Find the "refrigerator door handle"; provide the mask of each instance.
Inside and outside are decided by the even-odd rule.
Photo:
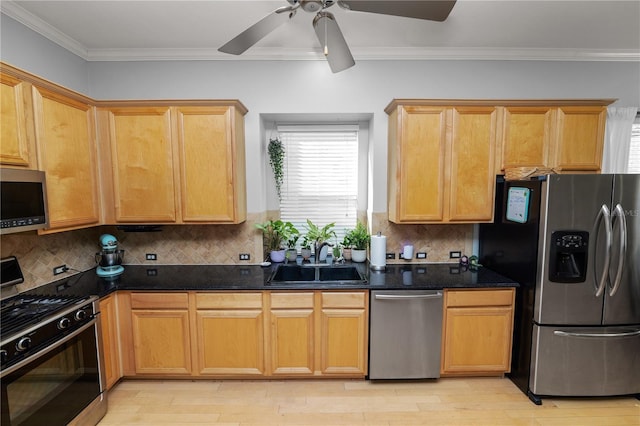
[[[553,333],[558,336],[565,337],[593,338],[604,338],[625,337],[629,337],[640,336],[640,330],[625,331],[615,332],[593,333],[583,332],[568,332],[560,330],[555,330]]]
[[[614,210],[613,217],[619,217],[619,221],[620,247],[617,271],[609,293],[610,296],[614,296],[618,290],[619,287],[622,280],[622,274],[624,269],[627,247],[627,226],[625,213],[621,204],[617,204]]]
[[[607,205],[603,204],[596,217],[593,232],[596,237],[595,247],[597,247],[597,240],[598,230],[603,220],[605,225],[605,233],[606,243],[603,269],[599,279],[595,284],[595,296],[600,297],[604,292],[606,286],[610,264],[611,258],[611,254],[610,254],[612,243],[612,227],[610,210]],[[596,278],[598,276],[596,264],[598,263],[594,261],[593,263],[594,267],[594,274]]]

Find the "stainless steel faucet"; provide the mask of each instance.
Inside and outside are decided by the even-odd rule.
[[[325,246],[331,246],[331,244],[325,241],[320,244],[319,244],[318,241],[314,242],[315,262],[316,263],[320,263],[319,258],[321,249]]]

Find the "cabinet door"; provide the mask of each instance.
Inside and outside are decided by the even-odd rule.
[[[314,318],[314,294],[310,291],[300,293],[277,293],[271,294],[270,326],[270,358],[271,364],[270,375],[313,375],[314,371],[315,323]]]
[[[0,164],[5,165],[30,167],[29,154],[29,146],[27,134],[27,126],[24,101],[24,89],[25,83],[13,77],[0,73],[0,147]]]
[[[504,107],[504,113],[501,170],[517,167],[550,167],[549,154],[552,147],[556,112],[556,108],[550,107],[535,107]]]
[[[562,171],[600,171],[601,167],[604,142],[604,135],[606,115],[606,107],[562,107],[558,109],[557,134],[558,139],[554,159],[554,167]]]
[[[188,310],[133,310],[132,312],[132,328],[136,374],[150,374],[189,375],[191,371],[191,360],[189,324]]]
[[[197,310],[196,315],[197,341],[198,351],[198,370],[200,375],[264,375],[264,327],[262,309],[230,310]]]
[[[389,140],[389,220],[393,222],[408,223],[418,223],[428,221],[441,221],[444,217],[444,190],[446,183],[445,173],[446,131],[446,109],[442,107],[434,107],[400,106],[390,115]]]
[[[362,376],[367,374],[367,353],[368,341],[367,312],[368,300],[365,292],[322,292],[321,328],[321,347],[320,366],[322,375],[337,375]]]
[[[174,159],[171,135],[170,112],[168,107],[154,108],[131,107],[110,109],[110,134],[115,210],[116,222],[176,222],[176,194],[174,176]]]
[[[101,316],[101,326],[102,344],[104,356],[104,363],[107,389],[110,389],[122,376],[120,362],[120,349],[117,324],[116,296],[113,294],[101,300],[99,304]]]
[[[495,152],[497,120],[497,109],[493,107],[458,107],[453,109],[453,133],[450,158],[449,221],[461,221],[471,222],[492,221],[493,215],[495,184]]]
[[[94,107],[39,87],[34,87],[33,94],[39,169],[46,172],[48,209],[50,224],[50,230],[57,231],[93,226],[99,223],[99,200],[96,155]]]
[[[243,120],[242,116],[236,117],[234,107],[178,107],[177,112],[177,138],[180,162],[181,202],[183,222],[212,222],[239,223],[246,218],[245,198],[244,135],[236,133],[235,120]]]
[[[442,373],[501,373],[508,372],[510,368],[510,360],[512,333],[513,311],[511,307],[469,307],[465,308],[446,308],[445,327],[443,346]]]

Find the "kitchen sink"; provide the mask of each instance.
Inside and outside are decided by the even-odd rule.
[[[302,265],[296,264],[294,265],[284,264],[277,267],[268,280],[269,283],[288,284],[320,283],[325,284],[362,284],[368,282],[355,266],[345,265],[318,265],[314,264]]]

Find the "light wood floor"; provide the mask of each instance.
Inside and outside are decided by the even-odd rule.
[[[372,382],[361,380],[239,381],[123,381],[109,392],[109,410],[99,426],[122,425],[304,425],[558,425],[600,425],[604,426],[625,425],[640,426],[640,401],[632,398],[564,399],[543,399],[543,406],[535,406],[509,379],[493,378],[449,378],[436,381],[406,382]]]

